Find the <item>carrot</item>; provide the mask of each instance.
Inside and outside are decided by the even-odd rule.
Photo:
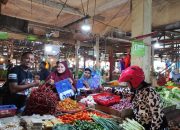
[[[173,87],[175,86],[166,86],[166,88],[171,89],[175,88]]]

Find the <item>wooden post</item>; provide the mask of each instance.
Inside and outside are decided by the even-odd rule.
[[[84,70],[86,67],[86,55],[84,55]]]
[[[109,47],[109,58],[110,66],[109,75],[109,79],[110,81],[113,80],[113,74],[112,76],[114,69],[115,63],[113,55],[113,48],[111,47]]]
[[[152,0],[132,0],[132,37],[136,37],[142,35],[151,33],[152,15]],[[136,56],[132,55],[131,58],[131,65],[137,65],[144,69],[145,76],[145,80],[148,82],[150,82],[150,72],[152,67],[151,63],[151,37],[149,37],[144,39],[144,43],[146,44],[145,49],[145,55],[141,57]]]
[[[80,41],[77,41],[76,45],[75,43],[75,62],[76,60],[75,64],[76,62],[75,71],[75,78],[79,78],[78,77],[79,63],[79,51],[78,53],[80,46]]]
[[[99,36],[96,36],[96,40],[95,51],[96,62],[96,66],[99,70],[100,67],[99,58]]]
[[[1,6],[2,4],[0,2],[0,17],[1,15]]]

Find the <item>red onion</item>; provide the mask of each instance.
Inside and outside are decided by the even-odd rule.
[[[119,103],[112,106],[111,107],[111,108],[116,110],[121,111],[124,109],[131,109],[132,108],[132,104],[130,103],[131,102],[125,99],[124,99],[119,102]]]

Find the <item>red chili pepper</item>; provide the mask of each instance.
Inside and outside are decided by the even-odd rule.
[[[44,85],[35,90],[33,90],[28,100],[25,111],[25,114],[29,115],[36,114],[54,114],[55,112],[56,105],[58,100],[57,94],[55,93],[53,93],[52,89],[51,91],[51,86],[46,86]]]

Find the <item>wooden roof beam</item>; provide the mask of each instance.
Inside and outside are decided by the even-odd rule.
[[[128,2],[128,0],[107,0],[109,1],[105,0],[104,2],[99,3],[96,7],[96,12],[95,10],[96,14],[95,15],[99,14],[110,9],[117,7],[123,4]],[[94,6],[93,4],[93,8],[90,10],[89,11],[89,15],[92,16],[94,15]],[[93,2],[91,3],[95,4]]]
[[[47,0],[43,2],[43,0],[29,0],[27,1],[32,1],[32,2],[40,4],[53,8],[61,10],[62,8],[64,9],[62,10],[63,12],[71,14],[81,16],[85,16],[83,14],[79,9],[71,7],[67,5],[62,4],[62,3],[50,0]],[[63,8],[63,6],[65,7]]]

